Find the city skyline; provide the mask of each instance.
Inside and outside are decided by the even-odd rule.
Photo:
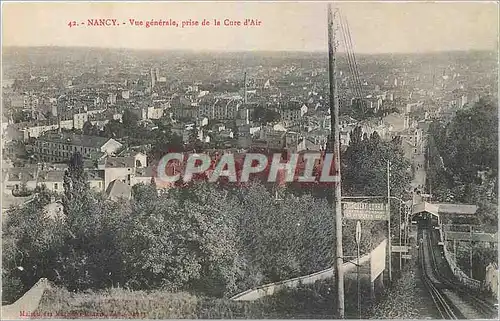
[[[254,51],[293,51],[316,52],[326,50],[326,2],[302,3],[280,2],[254,3],[250,2],[240,3],[177,3],[83,3],[7,3],[3,5],[2,36],[4,47],[30,47],[37,46],[122,48],[144,50]],[[367,54],[390,53],[418,53],[442,51],[480,50],[498,51],[498,19],[496,2],[389,3],[369,2],[333,2],[334,9],[338,7],[349,23],[355,53]],[[170,20],[219,20],[223,23],[224,19],[236,20],[253,19],[261,21],[261,26],[245,27],[214,26],[204,27],[131,27],[128,19],[143,20],[157,19]],[[124,24],[117,27],[91,27],[87,26],[69,27],[67,22],[101,18],[116,19]],[[36,29],[25,27],[36,24]],[[338,51],[344,51],[342,44]],[[168,13],[156,14],[163,11]]]

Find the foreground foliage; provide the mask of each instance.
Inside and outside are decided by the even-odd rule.
[[[448,123],[434,122],[430,128],[429,165],[427,169],[428,175],[428,187],[437,201],[478,205],[478,210],[476,216],[476,222],[485,232],[496,233],[498,225],[498,104],[492,100],[482,99],[469,108],[458,111],[455,117]],[[484,280],[485,270],[487,264],[498,261],[498,252],[493,248],[487,248],[482,244],[473,244],[473,277],[480,280]],[[457,254],[457,262],[465,272],[470,271],[470,263],[469,259],[470,245],[464,248],[460,248]]]
[[[34,201],[21,208],[12,208],[4,220],[3,229],[3,271],[4,285],[4,302],[12,301],[43,277],[71,291],[95,290],[114,287],[141,290],[193,291],[198,294],[216,297],[227,297],[255,286],[313,273],[331,267],[333,263],[334,239],[332,210],[326,197],[328,193],[311,190],[299,193],[292,187],[282,192],[281,200],[276,200],[272,189],[256,181],[244,187],[236,188],[197,181],[186,188],[177,188],[158,194],[154,183],[134,185],[132,200],[112,201],[89,188],[80,154],[74,154],[64,180],[64,194],[58,196],[64,206],[64,215],[48,217],[44,209],[51,201],[51,194],[45,190],[38,191]],[[353,195],[383,195],[387,185],[380,181],[385,174],[385,163],[372,160],[376,158],[393,159],[394,175],[391,182],[394,192],[399,193],[407,180],[406,166],[397,142],[381,142],[376,134],[363,140],[357,131],[353,146],[348,149],[346,156],[351,165],[344,172],[350,183],[343,188]],[[384,222],[366,222],[362,224],[361,254],[369,251],[383,239],[387,233]],[[354,221],[346,221],[344,228],[344,256],[352,256],[356,254]],[[366,175],[356,176],[363,171]]]
[[[288,318],[331,319],[335,314],[335,294],[332,280],[324,280],[311,285],[303,285],[295,289],[289,289],[281,291],[272,296],[249,302],[240,301],[196,295],[186,292],[146,291],[133,291],[120,288],[114,288],[98,291],[87,291],[79,293],[72,293],[63,288],[53,287],[46,291],[35,314],[49,316],[49,315],[70,318],[79,317],[106,318],[117,316],[121,318],[174,319],[186,318],[191,319],[231,319],[238,318],[267,319]],[[350,302],[356,302],[356,287],[353,281],[346,280],[346,295]],[[356,318],[356,304],[348,304],[345,309],[348,317]],[[362,288],[364,306],[367,306],[368,287],[364,284]]]

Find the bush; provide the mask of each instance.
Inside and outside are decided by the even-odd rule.
[[[2,305],[6,305],[11,304],[21,297],[24,291],[24,287],[20,278],[16,276],[12,273],[8,273],[3,270],[2,273]]]

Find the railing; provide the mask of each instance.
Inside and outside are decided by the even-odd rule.
[[[457,265],[454,258],[451,255],[447,249],[445,239],[445,233],[440,227],[440,240],[443,244],[444,255],[446,260],[454,275],[459,281],[470,289],[477,290],[481,289],[482,285],[480,281],[473,279],[467,276]]]
[[[489,264],[486,268],[486,273],[484,285],[486,289],[490,290],[494,296],[494,297],[498,297],[498,277],[499,273],[498,266],[497,264]]]
[[[319,280],[328,279],[334,277],[334,268],[331,268],[308,275],[268,284],[263,285],[247,290],[232,297],[231,300],[238,301],[253,301],[263,297],[271,295],[285,288],[294,288],[302,284],[312,284]],[[343,269],[344,273],[354,270],[356,266],[353,262],[348,262],[343,264]],[[371,252],[359,258],[359,264],[362,265],[370,262]],[[385,240],[381,242],[381,244],[386,241]]]

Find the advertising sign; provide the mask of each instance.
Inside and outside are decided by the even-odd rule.
[[[393,245],[392,248],[392,252],[403,253],[409,252],[408,251],[408,246],[397,246]]]
[[[383,203],[374,203],[352,202],[342,202],[342,209],[343,215],[345,219],[366,220],[388,220],[387,204]]]

